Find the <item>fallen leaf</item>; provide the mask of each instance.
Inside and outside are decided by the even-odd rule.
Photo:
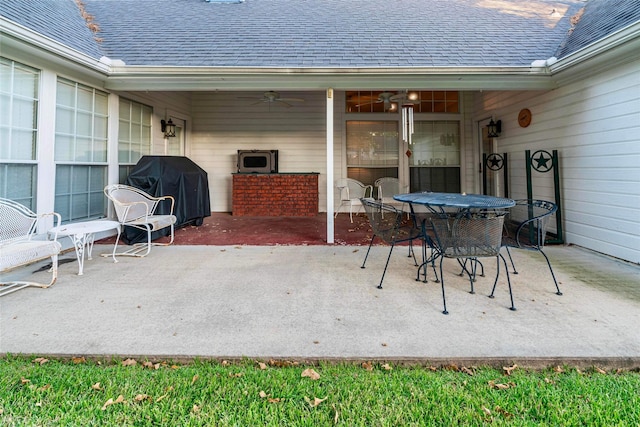
[[[197,374],[193,376],[192,379],[191,384],[193,385],[199,378],[199,374],[198,376]]]
[[[464,366],[460,368],[460,372],[461,372],[465,373],[471,376],[475,375],[474,374],[474,372],[470,369]]]
[[[244,374],[241,372],[237,373],[229,373],[229,376],[233,378],[235,377],[236,378],[242,377]]]
[[[113,404],[122,403],[124,402],[124,397],[121,395],[119,395],[115,400],[111,398],[108,399],[105,403],[102,408],[103,412],[107,407],[113,405]]]
[[[258,362],[258,365],[259,369],[263,370],[267,369],[267,365],[263,362]]]
[[[34,363],[40,363],[38,364],[42,365],[46,363],[50,361],[49,360],[45,358],[41,357],[37,357],[39,358],[34,359]]]
[[[556,366],[554,369],[555,372],[560,373],[564,373],[564,369],[561,367],[560,366]]]
[[[21,378],[21,382],[22,384],[26,384],[30,383],[30,380],[29,379]]]
[[[518,367],[517,364],[512,365],[514,366],[507,367],[503,367],[503,371],[504,370],[506,375],[509,376],[511,375],[512,371],[516,369]]]
[[[437,367],[433,366],[429,366],[429,367],[428,369],[435,372],[436,370],[437,372]]]
[[[270,403],[278,403],[282,400],[283,400],[285,399],[277,398],[269,398],[266,400]]]
[[[324,399],[317,398],[314,398],[312,402],[308,397],[305,396],[304,398],[307,403],[312,407],[316,407],[319,405],[329,397],[325,397]]]
[[[266,398],[267,396],[266,391],[265,393],[262,389],[259,393],[259,396],[262,398]]]
[[[382,365],[382,368],[386,370],[391,370],[394,368],[392,367],[387,363],[386,363]]]
[[[145,394],[137,394],[134,398],[134,400],[138,402],[146,400],[152,400],[150,395]]]
[[[145,361],[142,365],[146,368],[157,370],[160,368],[160,364],[158,363],[153,364],[155,363],[149,361]]]
[[[161,396],[155,400],[156,403],[159,402],[169,396],[167,395],[169,394],[165,394]]]
[[[220,363],[224,366],[230,365],[228,364],[230,363],[226,360],[224,360]]]
[[[45,384],[47,385],[42,386],[36,390],[40,391],[45,391],[52,387],[51,386],[50,384]]]
[[[192,412],[198,412],[200,411],[200,407],[199,406],[194,404],[192,408]]]
[[[361,365],[363,369],[364,369],[368,371],[372,371],[373,369],[373,364],[370,362],[363,362]]]
[[[137,365],[137,361],[135,359],[129,358],[127,359],[126,359],[122,362],[122,366],[133,366]]]
[[[102,390],[100,382],[98,382],[94,384],[90,387],[94,390],[98,390],[98,391]]]
[[[482,409],[485,414],[489,416],[491,416],[491,411],[487,408],[484,406],[483,405]]]
[[[608,373],[604,370],[598,367],[595,368],[596,372],[597,372],[601,374],[605,374]]]
[[[176,370],[180,369],[180,366],[176,365],[171,365],[171,369]]]
[[[83,356],[79,357],[72,357],[72,362],[75,364],[79,364],[86,363],[86,361],[85,357],[81,357]]]
[[[496,383],[492,380],[488,382],[488,383],[490,387],[495,389],[502,390],[508,389],[516,385],[512,383],[507,384],[501,383]]]
[[[312,380],[317,380],[320,378],[320,374],[315,371],[315,370],[311,368],[307,368],[302,372],[301,377],[307,377],[311,379]]]
[[[382,343],[380,344],[384,347],[387,347],[387,343]]]
[[[38,402],[34,404],[36,405],[34,406],[38,407],[42,407],[42,403],[40,402]]]
[[[510,413],[499,406],[496,406],[495,410],[503,415],[507,417],[510,417],[514,415]]]

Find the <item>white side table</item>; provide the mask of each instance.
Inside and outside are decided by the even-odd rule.
[[[83,275],[84,255],[87,254],[87,259],[91,260],[95,233],[116,229],[118,233],[118,239],[122,230],[119,222],[110,220],[97,220],[91,221],[72,223],[55,227],[49,230],[49,234],[56,234],[59,236],[66,236],[70,238],[74,245],[79,266],[79,270],[78,275]],[[117,262],[115,255],[115,244],[112,256],[115,262]]]

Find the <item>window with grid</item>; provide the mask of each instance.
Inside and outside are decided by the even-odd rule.
[[[345,91],[346,107],[346,113],[380,113],[382,112],[399,114],[400,106],[398,105],[399,101],[402,97],[402,92],[384,90],[386,91]],[[406,95],[412,100],[414,111],[416,113],[459,113],[459,93],[456,91],[407,91]]]
[[[387,176],[398,177],[399,154],[398,121],[346,121],[347,173],[348,177],[356,179],[366,184],[373,184],[377,178]]]
[[[56,175],[55,184],[55,211],[60,213],[64,222],[84,220],[105,217],[106,205],[103,189],[107,181],[107,144],[108,94],[76,82],[59,78],[57,82],[55,146]]]
[[[11,199],[24,205],[35,211],[36,207],[36,178],[37,174],[36,155],[37,128],[38,92],[41,71],[2,57],[0,61],[0,126],[0,197]]]
[[[152,138],[151,134],[152,108],[143,104],[122,98],[120,98],[119,107],[119,125],[118,148],[119,176],[120,182],[124,182],[131,169],[138,161],[142,156],[151,154],[151,146]]]

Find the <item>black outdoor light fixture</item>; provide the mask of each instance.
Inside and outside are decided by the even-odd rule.
[[[174,123],[172,121],[170,117],[168,121],[165,121],[163,118],[161,121],[161,130],[163,133],[165,137],[175,137],[176,135],[176,127]]]
[[[495,138],[498,137],[501,132],[502,131],[501,126],[502,125],[501,120],[497,120],[495,123],[493,119],[492,118],[487,126],[487,136],[491,138]]]

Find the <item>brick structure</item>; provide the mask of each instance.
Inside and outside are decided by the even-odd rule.
[[[240,216],[314,216],[318,214],[318,173],[289,173],[267,174],[249,174],[235,173],[233,177],[232,214]]]

